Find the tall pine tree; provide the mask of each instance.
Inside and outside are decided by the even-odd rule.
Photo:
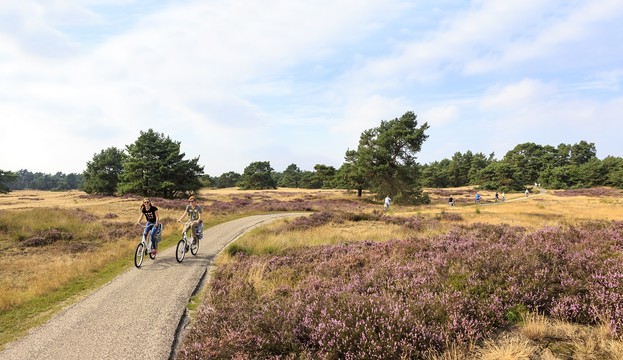
[[[180,142],[174,141],[167,136],[149,129],[146,133],[141,131],[139,138],[132,144],[126,146],[128,157],[124,162],[118,186],[119,192],[123,194],[132,193],[144,196],[153,196],[169,198],[183,197],[195,192],[202,187],[200,177],[203,173],[203,166],[198,165],[199,157],[184,161],[185,154],[180,152]]]

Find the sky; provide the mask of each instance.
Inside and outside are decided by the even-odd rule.
[[[341,167],[346,150],[356,149],[362,132],[413,111],[420,125],[428,123],[427,138],[416,158],[423,164],[449,158],[456,152],[493,153],[498,160],[520,143],[531,142],[542,145],[574,144],[583,140],[596,145],[597,157],[622,156],[623,104],[623,0],[313,0],[1,0],[0,5],[0,170],[13,171],[81,173],[97,153],[112,147],[123,149],[137,140],[141,132],[151,129],[180,143],[186,160],[198,157],[205,173],[215,177],[230,171],[241,173],[252,162],[268,160],[275,171],[283,171],[290,163],[309,171],[317,164]]]

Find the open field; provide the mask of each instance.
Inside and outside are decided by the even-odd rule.
[[[522,194],[506,194],[505,204],[493,202],[493,193],[481,191],[484,203],[473,205],[474,190],[469,188],[454,189],[430,190],[432,204],[418,207],[393,206],[387,214],[383,214],[381,202],[367,194],[361,199],[346,191],[283,189],[264,191],[242,191],[234,189],[202,190],[199,196],[207,226],[245,215],[278,211],[313,211],[319,214],[313,220],[321,223],[280,222],[257,230],[239,240],[217,261],[223,266],[240,261],[236,254],[271,256],[292,248],[339,246],[360,242],[384,242],[421,236],[428,237],[441,236],[457,226],[477,226],[483,223],[512,228],[519,227],[532,231],[548,226],[582,226],[588,222],[623,221],[623,191],[608,189],[593,189],[589,191],[545,191],[532,194],[527,198]],[[92,197],[78,191],[62,192],[17,191],[0,196],[0,310],[0,345],[20,334],[27,328],[47,319],[51,313],[132,266],[133,250],[141,231],[134,223],[138,217],[139,198]],[[175,220],[181,213],[186,201],[153,199],[165,224],[164,240],[161,246],[171,246],[180,232]],[[273,279],[266,281],[263,259],[250,274],[253,283],[268,294],[283,285]],[[607,347],[611,354],[620,343],[605,335],[598,338],[601,351]],[[565,337],[567,343],[595,341],[595,330],[581,332],[587,336],[584,340],[578,335]],[[456,207],[449,207],[446,200],[452,194],[457,201]],[[500,343],[490,342],[491,349],[500,348]]]
[[[522,194],[507,194],[505,204],[492,202],[493,194],[482,193],[486,202],[479,205],[472,204],[474,191],[470,189],[446,189],[429,205],[417,207],[393,207],[387,215],[379,210],[380,204],[369,201],[356,214],[326,209],[308,218],[272,224],[254,231],[232,244],[218,260],[218,267],[179,357],[301,358],[532,359],[623,359],[622,333],[623,325],[623,258],[622,194],[619,190],[593,189],[587,191],[541,192],[526,197]],[[448,207],[446,190],[462,200],[454,207]]]

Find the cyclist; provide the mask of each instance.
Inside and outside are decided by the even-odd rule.
[[[141,214],[137,222],[140,226],[143,215],[146,220],[146,224],[143,236],[147,237],[149,235],[151,239],[153,250],[153,254],[156,255],[157,251],[157,243],[155,239],[156,233],[159,225],[159,221],[158,208],[153,205],[149,199],[145,198],[142,203],[140,208]]]
[[[189,203],[181,217],[177,220],[180,222],[184,219],[184,217],[188,216],[191,222],[192,230],[195,238],[199,239],[198,228],[201,222],[202,208],[196,204],[196,196],[192,196],[188,199]]]

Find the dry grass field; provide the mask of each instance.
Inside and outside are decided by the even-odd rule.
[[[26,329],[43,321],[60,308],[132,266],[133,251],[142,231],[135,224],[141,199],[129,197],[93,197],[79,191],[53,192],[23,190],[0,195],[0,329],[0,346],[23,333]],[[538,229],[546,226],[579,225],[587,221],[623,221],[623,190],[597,189],[585,192],[538,190],[526,198],[523,193],[506,194],[506,203],[494,202],[494,192],[480,191],[484,201],[477,206],[473,201],[475,190],[471,188],[428,189],[432,204],[421,206],[392,206],[387,215],[402,217],[420,216],[433,219],[453,217],[463,224],[488,223]],[[203,189],[199,194],[200,203],[206,211],[204,217],[208,226],[237,217],[271,210],[284,211],[296,206],[318,212],[344,206],[344,211],[365,214],[378,214],[382,212],[382,202],[367,194],[360,200],[351,191],[284,189],[261,191],[243,191],[235,189]],[[272,232],[272,225],[254,232],[240,240],[260,246],[280,248],[287,247],[334,244],[362,241],[381,241],[408,237],[409,231],[397,224],[385,223],[345,222],[311,229],[304,235]],[[600,335],[600,329],[567,328],[568,324],[557,324],[546,319],[533,318],[509,338],[503,337],[486,344],[481,350],[483,358],[515,359],[528,357],[521,355],[501,356],[507,351],[529,352],[530,346],[538,346],[539,340],[553,338],[552,332],[568,346],[589,353],[591,347],[618,349],[622,355],[622,344]],[[160,215],[165,225],[163,246],[171,246],[180,232],[175,220],[181,214],[185,201],[167,201],[154,198],[154,204],[160,208]],[[450,223],[442,222],[440,227],[418,229],[421,234],[444,232]],[[451,195],[457,200],[454,207],[447,206],[447,198]],[[458,349],[456,356],[441,353],[438,358],[461,358]],[[260,203],[270,203],[268,207],[252,207]],[[229,261],[226,254],[220,261]]]

